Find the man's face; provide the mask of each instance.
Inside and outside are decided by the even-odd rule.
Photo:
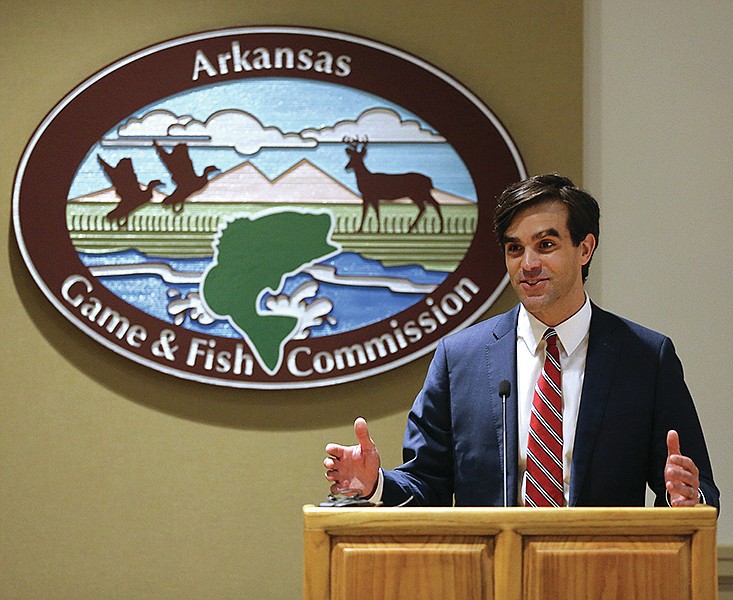
[[[585,300],[582,278],[582,268],[591,258],[596,243],[594,235],[590,234],[576,247],[573,243],[567,226],[568,214],[567,209],[560,201],[548,201],[529,207],[517,213],[505,233],[504,240],[505,260],[511,283],[520,300],[527,310],[548,326],[555,326],[570,317],[581,308]]]

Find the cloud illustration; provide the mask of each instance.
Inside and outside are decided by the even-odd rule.
[[[119,140],[144,138],[155,139],[162,144],[175,142],[183,137],[188,145],[226,147],[230,147],[244,155],[254,155],[263,148],[289,148],[300,147],[311,148],[318,145],[316,139],[304,139],[297,133],[284,133],[278,127],[266,127],[253,115],[242,110],[229,109],[215,112],[204,123],[187,115],[181,117],[167,110],[154,110],[138,118],[132,118],[118,128]]]
[[[370,142],[391,142],[438,143],[446,141],[443,137],[425,128],[416,120],[402,119],[396,111],[386,108],[373,108],[362,112],[355,121],[346,119],[320,129],[308,128],[298,132],[287,133],[274,126],[267,126],[251,113],[236,109],[226,109],[215,112],[203,122],[188,115],[178,115],[166,110],[153,110],[138,118],[131,118],[117,129],[119,140],[108,140],[108,144],[118,145],[123,142],[133,144],[148,144],[154,139],[164,145],[183,140],[190,146],[230,147],[243,155],[254,155],[264,148],[313,148],[322,142],[341,143],[344,138],[368,138]]]
[[[241,154],[250,155],[255,154],[264,147],[273,148],[313,147],[317,146],[317,141],[312,139],[303,139],[298,133],[285,133],[277,127],[265,126],[254,116],[244,111],[232,109],[215,112],[204,122],[193,119],[186,123],[173,125],[168,130],[168,134],[172,136],[207,136],[211,139],[208,145],[232,147]]]
[[[393,110],[385,108],[373,108],[365,111],[355,120],[346,120],[338,122],[334,126],[317,129],[306,129],[301,132],[301,137],[314,139],[320,142],[342,142],[345,137],[354,138],[367,136],[370,142],[432,142],[436,143],[445,142],[445,138],[421,126],[419,122],[414,120],[403,120],[398,113]]]
[[[179,116],[167,110],[155,110],[145,114],[139,118],[132,118],[118,128],[118,135],[121,137],[166,137],[170,128],[177,125],[184,125],[192,120],[192,117],[187,115]]]

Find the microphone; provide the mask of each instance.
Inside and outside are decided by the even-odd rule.
[[[500,381],[499,386],[499,395],[502,400],[502,417],[503,439],[503,446],[502,450],[503,460],[503,487],[504,507],[508,507],[508,495],[507,490],[508,486],[507,465],[507,430],[506,407],[506,399],[511,393],[511,382],[505,379]]]

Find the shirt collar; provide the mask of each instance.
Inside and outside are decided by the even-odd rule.
[[[579,311],[553,328],[556,332],[562,348],[567,356],[572,355],[589,331],[592,310],[590,300],[586,294],[585,302]],[[517,328],[517,338],[523,340],[532,355],[537,355],[544,333],[548,327],[526,310],[524,306],[520,305]]]

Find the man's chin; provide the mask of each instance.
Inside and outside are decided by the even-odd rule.
[[[543,302],[548,293],[547,285],[543,283],[532,285],[521,284],[517,287],[515,287],[515,291],[520,299],[530,302],[535,301]]]
[[[524,293],[518,295],[520,301],[529,312],[535,315],[542,312],[546,307],[548,303],[545,294],[540,294],[532,295]]]

